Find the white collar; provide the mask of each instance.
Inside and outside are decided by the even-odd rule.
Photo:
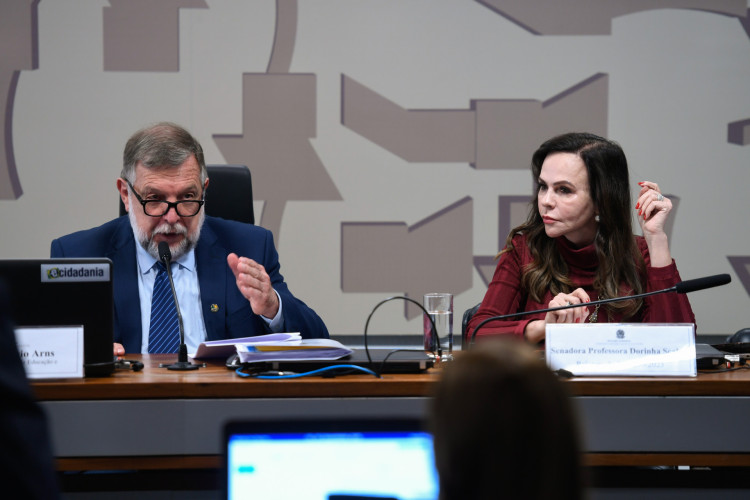
[[[157,260],[144,249],[139,242],[136,241],[136,257],[141,274],[146,274],[153,268]],[[195,249],[190,250],[190,251],[174,261],[176,263],[182,268],[184,268],[191,272],[195,270]]]

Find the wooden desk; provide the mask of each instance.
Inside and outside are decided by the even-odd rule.
[[[316,377],[281,380],[243,379],[217,362],[194,372],[175,372],[157,367],[160,362],[172,361],[173,356],[131,356],[147,365],[141,372],[119,370],[112,377],[34,382],[34,390],[48,414],[59,470],[194,468],[215,468],[221,466],[221,433],[225,422],[235,419],[324,416],[424,416],[431,389],[439,378],[439,368],[423,374],[384,375],[382,379],[357,374],[331,379]],[[586,442],[588,465],[667,465],[750,466],[750,433],[745,431],[750,407],[750,369],[731,372],[703,374],[693,379],[653,378],[575,378],[565,382],[577,402]]]

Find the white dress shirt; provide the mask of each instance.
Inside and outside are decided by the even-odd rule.
[[[195,353],[200,343],[204,342],[207,336],[201,307],[200,290],[194,249],[173,262],[171,266],[173,279],[184,327],[185,341],[188,353]],[[140,244],[136,243],[136,255],[138,267],[138,285],[141,311],[142,329],[142,353],[148,353],[151,306],[153,287],[157,271],[156,265],[157,260],[146,251]],[[279,295],[279,309],[276,315],[272,320],[260,315],[273,332],[279,332],[283,330],[282,303]]]

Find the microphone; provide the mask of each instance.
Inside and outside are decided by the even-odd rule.
[[[180,339],[180,343],[178,351],[178,359],[176,363],[170,364],[160,364],[160,367],[164,367],[170,370],[178,370],[182,371],[195,370],[202,366],[188,362],[187,349],[185,341],[183,321],[173,280],[171,269],[171,252],[167,242],[161,241],[158,245],[158,252],[159,258],[166,268],[168,278],[172,294],[176,309],[178,320]]]
[[[658,294],[672,292],[682,293],[683,294],[727,284],[731,282],[731,278],[729,274],[720,274],[711,276],[684,281],[665,289],[633,295],[599,300],[595,301],[543,309],[527,311],[523,311],[490,317],[482,321],[473,331],[470,338],[469,345],[473,344],[477,333],[484,325],[490,322],[515,317],[580,307],[584,307],[620,301],[636,299]]]
[[[731,278],[729,274],[721,274],[684,281],[681,282],[672,287],[677,293],[682,293],[682,294],[705,289],[727,284],[731,282]]]

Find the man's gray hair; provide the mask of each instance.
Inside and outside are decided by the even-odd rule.
[[[201,171],[201,183],[203,184],[208,177],[201,145],[187,130],[180,126],[169,122],[162,122],[142,129],[133,134],[126,144],[123,156],[123,168],[120,176],[133,184],[135,180],[135,166],[140,162],[144,167],[156,169],[176,167],[185,162],[191,155],[195,156]]]

